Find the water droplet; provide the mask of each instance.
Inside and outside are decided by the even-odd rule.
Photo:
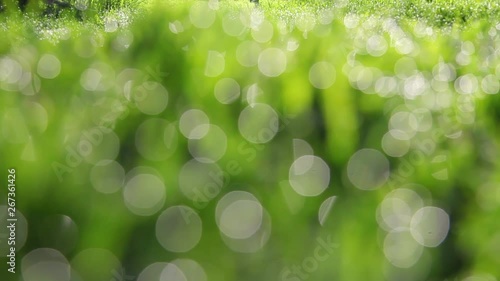
[[[220,103],[225,104],[230,104],[237,100],[239,98],[240,94],[240,86],[237,81],[231,78],[223,78],[216,83],[214,90],[214,94],[216,98]]]
[[[221,215],[217,217],[217,221],[220,231],[224,233],[227,236],[234,239],[245,239],[250,237],[259,229],[262,222],[263,212],[263,208],[256,198],[251,198],[251,200],[245,199],[235,199],[231,202],[226,202],[222,199],[218,202],[217,211]],[[235,194],[232,193],[230,196]],[[226,198],[227,194],[224,198]]]
[[[303,140],[299,139],[293,139],[293,152],[294,158],[295,160],[302,156],[311,155],[315,154],[314,153],[313,149],[309,143]],[[312,162],[311,160],[311,164],[312,166]],[[308,169],[310,168],[309,166]]]
[[[377,219],[380,227],[388,231],[400,228],[409,228],[412,217],[423,205],[423,201],[419,194],[408,188],[399,188],[392,191],[385,196],[384,199],[378,207],[377,212]],[[410,184],[408,187],[415,187],[422,189],[419,185]]]
[[[278,115],[272,107],[266,104],[259,103],[255,103],[244,108],[240,114],[238,121],[238,128],[242,136],[251,143],[266,143],[273,139],[279,129],[279,119]]]
[[[235,13],[227,12],[222,19],[222,24],[224,32],[229,35],[232,36],[236,37],[242,35],[247,29],[241,20],[238,13]]]
[[[210,9],[209,5],[207,1],[196,1],[191,7],[189,13],[189,17],[192,23],[195,27],[204,29],[209,27],[215,22],[216,13],[214,10]]]
[[[274,31],[273,30],[273,26],[269,21],[265,20],[261,23],[261,24],[252,28],[251,33],[253,39],[257,42],[262,43],[266,43],[272,39]]]
[[[418,128],[418,123],[417,119],[413,113],[404,111],[395,112],[391,117],[389,121],[389,133],[395,138],[401,140],[409,140],[415,136],[416,132],[414,128]]]
[[[46,54],[42,56],[38,62],[37,71],[38,74],[43,78],[49,79],[53,79],[57,77],[60,73],[61,69],[61,63],[59,59],[55,56],[50,54]]]
[[[82,251],[75,255],[71,261],[71,265],[77,275],[77,279],[86,281],[89,280],[112,280],[115,278],[114,274],[122,268],[120,261],[112,252],[106,249],[98,248],[90,248]],[[59,280],[58,278],[53,280]]]
[[[68,254],[72,252],[76,246],[78,241],[78,229],[76,224],[69,216],[63,215],[50,215],[42,219],[41,222],[44,228],[40,230],[40,241],[45,245],[60,251],[64,254]],[[16,245],[17,247],[17,240]]]
[[[488,74],[490,75],[486,75],[481,81],[481,87],[484,92],[488,94],[498,94],[500,90],[500,83],[496,76],[492,74]]]
[[[258,67],[261,73],[266,76],[271,77],[276,77],[282,74],[286,70],[287,64],[287,58],[285,54],[281,49],[275,48],[267,48],[260,53],[258,60]]]
[[[161,84],[152,81],[148,81],[143,83],[133,91],[132,97],[135,104],[140,111],[145,114],[150,115],[158,115],[164,111],[168,104],[168,91]]]
[[[184,273],[179,267],[172,263],[168,263],[162,271],[160,276],[160,280],[177,281],[188,281]]]
[[[313,86],[319,89],[326,89],[332,86],[335,81],[336,73],[335,69],[332,64],[324,61],[322,62],[317,62],[310,68],[309,73],[309,80]]]
[[[455,81],[455,88],[459,93],[464,94],[474,94],[478,89],[479,84],[477,78],[472,74],[465,74],[465,75],[458,77]]]
[[[65,256],[55,249],[47,248],[39,248],[30,252],[23,257],[21,262],[22,274],[23,280],[28,281],[51,280],[70,281],[70,266]]]
[[[387,181],[390,171],[389,162],[383,154],[377,150],[373,149],[362,149],[354,153],[349,160],[347,170],[348,178],[355,187],[365,190],[371,190],[379,188]]]
[[[318,213],[318,219],[321,226],[323,226],[325,223],[337,198],[336,196],[332,196],[323,201],[323,202],[320,207]]]
[[[152,264],[151,264],[144,268],[138,276],[136,281],[145,281],[158,280],[162,280],[161,275],[163,271],[167,266],[170,263],[162,262],[157,262]]]
[[[212,163],[217,161],[223,157],[226,151],[227,147],[227,139],[226,135],[222,129],[215,125],[208,124],[204,125],[201,125],[195,128],[192,132],[192,134],[188,141],[188,148],[190,153],[194,158],[200,162],[208,163]],[[198,138],[191,137],[194,135],[196,136],[203,135],[202,137]]]
[[[169,28],[171,32],[175,34],[182,33],[184,30],[184,28],[181,22],[179,21],[169,22]]]
[[[190,109],[185,111],[180,118],[179,123],[179,128],[182,134],[188,139],[193,138],[198,139],[203,137],[208,131],[210,127],[202,125],[209,125],[209,117],[202,110],[196,109]]]
[[[247,67],[251,67],[257,65],[259,56],[262,50],[262,49],[259,44],[253,41],[244,41],[240,43],[236,49],[236,58],[239,63],[243,66]]]
[[[114,71],[112,67],[106,64],[100,62],[92,65],[92,67],[88,68],[81,74],[80,79],[80,84],[85,90],[90,91],[105,91],[110,89],[114,85],[115,81],[115,75]]]
[[[216,77],[220,75],[224,72],[225,66],[225,59],[224,54],[216,51],[208,51],[207,59],[206,61],[204,74],[209,77]]]
[[[228,247],[234,251],[238,252],[249,253],[255,252],[262,248],[267,243],[271,230],[271,225],[270,216],[257,199],[250,193],[242,191],[234,191],[227,194],[218,201],[216,209],[216,221],[218,226],[221,231],[221,238]]]
[[[414,214],[411,220],[411,225],[410,227],[413,238],[420,244],[426,247],[437,247],[444,241],[448,233],[450,225],[450,222],[448,214],[440,208],[429,206],[420,209]]]
[[[388,48],[388,45],[386,41],[383,36],[377,35],[373,35],[367,40],[366,47],[367,51],[370,55],[375,57],[379,57],[385,54]]]
[[[394,157],[401,157],[408,153],[410,146],[410,141],[408,140],[403,140],[395,138],[390,132],[388,132],[383,136],[381,144],[382,148],[387,155]]]
[[[202,232],[202,221],[196,212],[192,209],[186,206],[174,206],[167,209],[161,213],[156,222],[156,236],[160,244],[168,251],[180,253],[189,251],[197,245],[201,238]]]
[[[8,84],[16,84],[21,78],[23,74],[23,70],[21,65],[19,62],[12,58],[8,57],[2,57],[4,58],[0,58],[0,81],[4,82]],[[8,90],[8,87],[2,87],[6,90]]]
[[[193,260],[189,259],[177,259],[171,262],[174,264],[183,272],[186,277],[186,281],[207,281],[207,276],[204,269],[203,268],[199,263]]]
[[[139,174],[128,180],[124,188],[123,193],[126,207],[134,214],[142,216],[149,216],[154,214],[162,208],[164,204],[166,196],[166,192],[164,184],[162,180],[156,176],[151,174]]]
[[[324,160],[316,156],[310,155],[306,155],[300,157],[294,161],[289,170],[289,180],[292,187],[297,193],[303,196],[316,196],[322,193],[328,186],[330,182],[330,169]]]
[[[409,268],[416,264],[420,258],[423,252],[423,248],[420,244],[416,243],[409,231],[406,229],[399,229],[389,232],[385,237],[383,246],[384,254],[388,261],[395,266],[401,268]]]

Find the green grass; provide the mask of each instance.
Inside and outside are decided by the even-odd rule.
[[[318,14],[326,10],[333,10],[336,15],[344,15],[350,13],[361,15],[394,18],[398,20],[420,20],[431,26],[446,27],[454,24],[467,25],[479,20],[488,21],[497,21],[500,17],[500,2],[493,0],[480,1],[476,0],[461,0],[457,1],[443,0],[432,1],[428,0],[383,1],[339,0],[293,0],[289,1],[281,0],[274,1],[264,0],[259,3],[262,9],[268,16],[289,21],[294,19],[297,14]],[[74,0],[69,2],[73,5],[72,12],[65,11],[63,17],[100,22],[98,14],[103,15],[110,11],[125,9],[129,14],[139,15],[144,13],[139,12],[141,7],[147,7],[164,6],[164,1],[157,2],[153,0]],[[28,4],[26,12],[32,18],[40,17],[46,7],[41,1],[32,1]],[[221,7],[226,9],[247,7],[252,4],[242,0],[221,0]],[[17,6],[13,0],[8,0],[5,13],[13,12],[17,13]],[[166,6],[189,4],[191,1],[182,1],[168,0]]]
[[[210,280],[285,280],[282,272],[312,260],[319,239],[331,238],[337,245],[327,259],[309,272],[307,280],[467,280],[500,276],[498,254],[500,157],[500,101],[498,92],[500,75],[500,33],[498,5],[493,1],[374,1],[262,1],[258,8],[246,1],[192,2],[175,1],[117,2],[110,6],[94,1],[78,20],[74,10],[64,10],[58,18],[40,16],[41,10],[0,14],[0,172],[14,166],[18,172],[18,208],[28,220],[28,240],[18,253],[18,262],[33,249],[50,247],[59,250],[72,265],[75,273],[90,275],[88,281],[114,279],[113,259],[92,259],[83,270],[76,257],[87,248],[103,248],[112,252],[124,267],[126,274],[136,277],[149,264],[190,257],[202,265]],[[197,173],[182,177],[180,171],[199,151],[212,155],[224,146],[220,138],[198,146],[181,134],[181,116],[190,108],[201,109],[225,134],[228,147],[216,164],[227,173],[235,164],[242,169],[229,177],[221,192],[202,207],[181,191],[180,182],[199,178]],[[224,242],[215,218],[217,202],[234,189],[252,193],[270,214],[272,225],[269,241],[263,237],[251,245],[264,245],[256,254],[237,253]],[[125,202],[122,188],[108,194],[97,191],[94,181],[106,178],[93,175],[96,160],[115,152],[112,158],[127,173],[139,166],[147,166],[138,171],[158,175],[165,184],[166,202],[156,213],[140,217]],[[439,207],[450,216],[451,224],[447,238],[437,247],[425,247],[389,231],[380,212],[401,211],[393,223],[405,221],[414,202],[404,203],[405,197],[382,203],[391,191],[404,187],[416,192],[424,205]],[[164,249],[155,233],[158,214],[174,205],[186,205],[195,210],[203,222],[201,242],[185,254]],[[318,196],[302,197],[289,184],[290,167],[298,155],[314,153],[329,166],[329,187]],[[279,130],[271,141],[258,145],[248,142],[238,121],[243,111],[252,107],[254,102],[267,104],[280,116]],[[95,153],[61,175],[54,170],[54,163],[68,164],[69,149],[78,146],[82,133],[104,123],[110,126],[109,140],[95,146]],[[362,163],[351,158],[365,148],[378,150],[390,165],[390,178],[374,191],[361,190],[356,182],[373,183],[380,174],[364,176],[384,166],[384,162],[365,158],[370,168],[353,170],[348,166]],[[238,97],[227,104],[220,101],[215,89],[228,79],[239,86]],[[141,126],[156,117],[172,124],[177,136],[165,147],[166,131],[160,123],[142,132]],[[47,234],[45,222],[61,214],[70,217],[78,230],[67,229],[63,223]],[[324,224],[317,222],[320,205],[331,196],[338,196]],[[156,96],[163,87],[169,94],[163,111],[150,113],[165,101]],[[394,255],[394,249],[412,257],[421,250],[421,258],[408,268],[408,257]],[[276,128],[275,122],[258,123],[268,115],[260,114],[254,123]],[[1,280],[16,280],[4,270],[0,272]],[[153,102],[142,104],[139,96],[145,93]],[[322,176],[322,167],[314,167],[315,179]],[[400,141],[387,131],[392,127],[399,133]],[[445,224],[430,225],[429,235]],[[165,160],[157,161],[167,150],[170,154]]]

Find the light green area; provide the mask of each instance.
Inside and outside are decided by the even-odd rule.
[[[287,269],[308,264],[320,240],[329,237],[336,245],[332,253],[302,280],[477,280],[465,278],[499,276],[500,199],[499,130],[500,29],[499,4],[495,1],[462,1],[262,1],[258,7],[245,1],[196,2],[172,1],[140,2],[112,2],[111,6],[95,1],[77,17],[75,10],[64,10],[58,19],[39,16],[43,9],[30,7],[26,14],[7,12],[0,14],[0,171],[14,166],[18,172],[17,206],[28,220],[28,242],[18,253],[18,267],[22,257],[34,249],[48,247],[61,251],[69,261],[86,248],[106,248],[119,258],[127,274],[136,277],[148,264],[189,257],[203,266],[210,280],[298,280],[299,275],[284,275]],[[72,158],[83,133],[99,124],[108,127],[120,144],[98,144],[96,157],[117,150],[116,160],[127,173],[139,165],[154,168],[165,183],[166,202],[153,216],[137,216],[126,207],[122,190],[107,195],[96,191],[91,182],[94,161]],[[188,199],[179,189],[180,171],[196,150],[190,149],[188,140],[180,132],[180,116],[190,108],[200,109],[225,133],[228,148],[217,163],[224,173],[226,182],[221,192],[203,206]],[[389,232],[381,227],[380,210],[384,197],[397,187],[415,190],[426,206],[440,207],[452,220],[446,240],[436,248],[422,246],[421,258],[409,268],[398,268],[390,263],[403,264],[417,254],[410,251],[415,242],[392,245],[384,240]],[[253,254],[236,253],[223,242],[215,220],[216,203],[231,190],[252,192],[272,218],[271,235],[261,250]],[[200,243],[186,254],[164,250],[155,234],[156,220],[161,212],[174,205],[185,205],[196,210],[204,224]],[[288,181],[294,157],[294,140],[304,140],[329,167],[330,182],[327,189],[318,196],[304,197],[295,192]],[[137,128],[151,118],[162,118],[176,127],[177,136],[172,154],[157,162],[139,152]],[[279,117],[279,132],[266,144],[252,144],[242,134],[238,122],[241,112],[256,102],[270,105]],[[377,160],[369,169],[349,169],[366,162],[349,162],[355,153],[367,148],[380,151],[390,164],[390,177],[378,189],[369,191],[356,188],[357,179],[371,184],[370,172],[385,164]],[[46,238],[43,220],[57,214],[69,215],[78,227],[78,237],[56,230],[53,238]],[[240,86],[240,96],[231,104],[220,103],[213,92],[222,78],[232,78]],[[156,92],[160,84],[168,93],[168,105],[159,113],[146,113],[162,100],[138,105],[139,94]],[[408,134],[409,152],[394,156],[398,141],[385,146],[382,140],[391,127]],[[94,262],[85,274],[106,280],[113,278],[108,261]],[[153,151],[165,151],[161,127],[143,136]],[[330,196],[338,196],[322,227],[318,220],[319,206]],[[396,201],[397,219],[409,220],[407,209]],[[208,143],[205,149],[209,154],[220,148],[222,142]],[[399,112],[415,119],[405,123],[393,118]],[[395,261],[386,256],[395,249],[404,256]],[[445,224],[431,225],[430,234]],[[2,270],[0,279],[12,277]]]

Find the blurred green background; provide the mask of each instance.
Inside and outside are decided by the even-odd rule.
[[[259,6],[244,2],[197,1],[185,4],[169,2],[97,9],[63,10],[59,18],[51,19],[20,13],[2,14],[0,49],[0,168],[3,179],[0,239],[1,280],[49,281],[196,280],[497,280],[500,275],[500,177],[499,157],[500,22],[497,5],[487,9],[478,2],[434,3],[451,13],[445,22],[435,18],[426,1],[407,2],[416,11],[405,16],[393,15],[407,8],[391,5],[395,11],[365,12],[375,4],[348,2],[261,2]],[[7,175],[10,168],[16,169],[16,274],[7,272]],[[478,18],[465,19],[452,6],[469,7]],[[78,10],[85,15],[78,20],[73,16]]]

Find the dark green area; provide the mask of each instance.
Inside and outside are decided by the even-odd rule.
[[[498,93],[500,52],[499,7],[495,1],[418,1],[336,2],[333,10],[327,1],[260,1],[260,9],[247,2],[222,1],[215,12],[207,2],[197,2],[196,6],[171,3],[133,6],[115,2],[112,7],[94,1],[81,15],[82,20],[74,20],[75,10],[67,9],[55,20],[37,16],[43,9],[22,14],[3,12],[0,24],[0,153],[0,173],[5,180],[7,168],[17,168],[17,205],[28,221],[27,242],[17,253],[18,272],[15,278],[2,267],[1,280],[21,280],[22,257],[37,248],[56,248],[75,266],[78,253],[89,248],[109,249],[120,261],[127,274],[136,277],[149,264],[190,257],[203,266],[210,280],[297,280],[301,274],[283,276],[287,269],[306,264],[319,244],[318,239],[331,239],[336,245],[332,253],[302,280],[468,280],[492,280],[500,275],[500,224],[500,183],[499,144],[500,101]],[[128,172],[141,165],[153,168],[165,184],[166,200],[160,211],[148,216],[135,215],[126,206],[122,189],[107,195],[96,191],[91,182],[93,159],[83,159],[72,168],[67,159],[85,133],[105,123],[119,139],[119,146],[95,145],[96,158],[118,148],[116,161]],[[389,232],[380,227],[380,207],[389,192],[401,188],[416,191],[425,206],[439,207],[449,215],[450,225],[446,240],[437,247],[421,247],[421,258],[409,268],[398,268],[387,257],[384,241]],[[226,176],[221,192],[202,205],[186,197],[179,188],[180,170],[193,157],[187,140],[180,132],[180,116],[191,108],[202,110],[227,136],[227,149],[217,163]],[[272,226],[268,241],[257,253],[237,253],[224,243],[215,219],[217,202],[234,189],[252,193],[270,214]],[[195,209],[204,224],[200,242],[185,254],[165,250],[157,240],[155,223],[161,211],[180,204]],[[304,140],[329,167],[330,181],[327,189],[318,196],[302,197],[288,183],[296,139]],[[158,162],[146,157],[137,149],[137,131],[143,122],[156,117],[174,125],[177,136],[172,154]],[[254,145],[242,136],[238,123],[241,113],[251,102],[270,105],[280,117],[279,130],[270,142]],[[358,170],[354,180],[348,169],[351,157],[362,149],[378,149],[390,163],[388,180],[373,190],[360,190],[352,180],[377,181],[369,177],[371,170]],[[382,140],[393,124],[391,119],[397,112],[415,114],[416,122],[397,127],[410,135],[408,151],[400,156],[386,155],[394,146],[384,147]],[[159,85],[168,91],[168,106],[159,113],[146,114],[138,101],[140,94],[158,90]],[[112,280],[114,265],[103,257],[84,264],[79,273],[89,280]],[[240,87],[240,97],[228,105],[219,102],[213,91],[222,78],[233,78]],[[161,126],[147,130],[148,148],[162,153],[164,132]],[[323,226],[317,221],[320,204],[333,195],[337,197]],[[60,72],[49,68],[40,60],[49,54],[60,62]],[[411,241],[394,245],[396,252],[413,256]],[[78,228],[68,229],[57,215],[69,216]],[[332,66],[315,73],[312,68],[318,61]],[[217,142],[197,149],[210,152],[221,148]],[[249,87],[257,85],[262,93],[251,100]],[[279,72],[280,59],[282,53],[286,60],[286,69]],[[228,174],[235,162],[242,172]],[[272,28],[272,36],[262,27],[262,21]],[[275,56],[262,56],[264,50],[271,50]],[[248,43],[246,56],[238,53]],[[6,190],[2,187],[1,198],[6,198]]]

